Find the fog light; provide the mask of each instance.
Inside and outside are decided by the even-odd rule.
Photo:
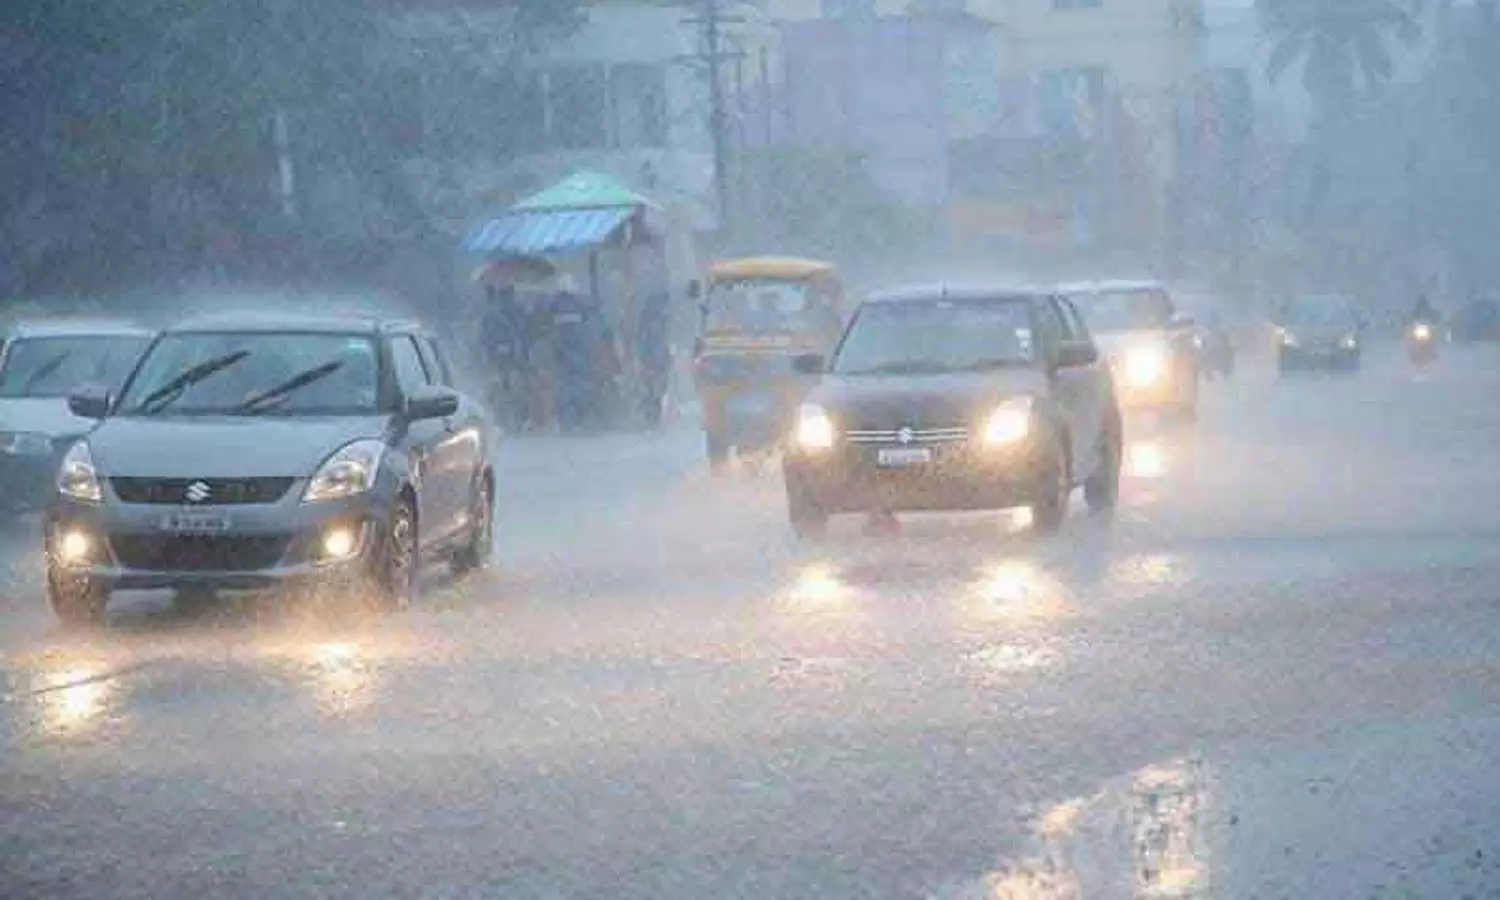
[[[357,530],[349,527],[336,527],[329,530],[324,534],[322,544],[323,556],[325,560],[332,561],[344,560],[352,556],[357,551],[359,544],[359,534]]]
[[[77,530],[72,530],[63,533],[58,541],[57,548],[59,556],[64,563],[75,564],[85,562],[90,558],[94,546],[94,542],[90,535],[85,532]]]

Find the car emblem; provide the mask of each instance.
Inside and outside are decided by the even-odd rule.
[[[913,430],[909,427],[903,427],[897,433],[897,439],[900,444],[906,445],[910,444],[914,441],[915,437]]]
[[[187,486],[184,492],[184,496],[189,502],[196,503],[202,503],[208,500],[212,495],[212,491],[209,485],[202,481],[196,481]]]

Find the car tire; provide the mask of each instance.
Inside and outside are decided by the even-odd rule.
[[[790,486],[787,492],[789,521],[794,534],[799,541],[809,542],[821,540],[826,536],[830,515],[801,489]]]
[[[409,608],[415,599],[417,583],[418,553],[418,524],[414,507],[410,500],[399,500],[380,534],[379,547],[372,559],[372,569],[368,575],[368,590],[363,592],[369,599],[369,605],[379,612],[397,612]]]
[[[47,595],[50,607],[61,622],[70,627],[82,627],[98,625],[103,622],[110,595],[108,590],[91,581],[70,577],[49,571],[46,580]]]
[[[1030,506],[1032,532],[1039,535],[1049,535],[1057,532],[1065,520],[1071,495],[1071,479],[1065,454],[1059,442],[1054,441],[1041,477],[1036,487],[1038,497]]]
[[[488,476],[480,479],[479,484],[471,500],[470,520],[471,524],[469,538],[455,553],[451,562],[451,568],[455,575],[461,576],[488,567],[493,555],[494,529],[494,503],[493,492]]]
[[[1086,502],[1091,514],[1100,515],[1111,513],[1118,503],[1123,455],[1123,430],[1118,414],[1113,414],[1101,439],[1103,444],[1099,452],[1099,464],[1097,470],[1084,482],[1084,493]]]

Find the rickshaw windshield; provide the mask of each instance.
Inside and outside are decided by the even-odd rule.
[[[819,296],[806,281],[792,280],[752,279],[717,282],[711,287],[706,300],[705,328],[708,332],[751,333],[801,332],[823,329],[835,314],[827,299]]]

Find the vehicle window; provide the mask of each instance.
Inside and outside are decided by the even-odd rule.
[[[825,298],[811,290],[805,281],[755,279],[720,282],[711,287],[706,302],[707,313],[705,327],[708,332],[763,333],[817,330],[826,328],[831,318],[836,320],[837,312]]]
[[[420,388],[430,384],[431,380],[414,339],[409,336],[398,336],[391,341],[392,363],[397,385],[403,395],[408,395]]]
[[[868,304],[858,313],[840,348],[833,368],[841,374],[918,374],[981,370],[989,368],[1029,365],[1034,357],[1030,304],[1026,297],[989,300],[929,300],[891,301]]]
[[[1343,327],[1352,323],[1353,315],[1347,303],[1337,298],[1321,298],[1313,297],[1295,301],[1287,306],[1283,314],[1284,324],[1295,327]]]
[[[1067,335],[1071,340],[1088,341],[1092,339],[1088,328],[1077,308],[1068,299],[1059,297],[1056,301],[1061,312]]]
[[[379,367],[372,339],[360,334],[203,332],[165,335],[151,347],[121,398],[119,409],[123,415],[356,415],[376,412],[379,395]]]
[[[419,344],[426,370],[431,374],[431,382],[449,387],[453,383],[451,368],[436,341],[431,336],[423,336]]]
[[[1073,300],[1093,332],[1105,332],[1162,328],[1169,325],[1173,314],[1173,306],[1167,293],[1160,289],[1132,289],[1128,290],[1106,290],[1095,293],[1073,296]]]
[[[147,338],[122,336],[52,337],[20,338],[13,341],[3,357],[3,366],[0,370],[0,398],[66,396],[85,386],[97,385],[117,391],[149,342]]]

